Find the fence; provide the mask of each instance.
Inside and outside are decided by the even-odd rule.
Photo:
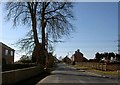
[[[99,70],[110,71],[115,71],[120,70],[120,64],[117,64],[111,63],[112,64],[108,63],[110,64],[105,63],[101,63],[91,62],[76,62],[77,65],[88,67]]]
[[[32,67],[21,69],[14,70],[2,72],[2,85],[7,85],[16,83],[29,78],[39,74],[43,72],[43,71],[40,66],[35,66],[37,67]]]

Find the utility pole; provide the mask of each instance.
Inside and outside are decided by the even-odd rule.
[[[118,41],[118,54],[120,54],[120,38]]]
[[[118,3],[118,54],[120,54],[120,0]]]
[[[118,54],[120,54],[120,0],[118,3]],[[118,77],[118,84],[120,85],[120,81],[119,76]],[[118,70],[118,75],[120,74],[120,70]]]

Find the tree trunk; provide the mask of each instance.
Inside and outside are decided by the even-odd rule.
[[[40,58],[38,57],[41,57],[40,53],[41,49],[39,43],[37,31],[36,26],[37,22],[36,24],[36,16],[33,12],[32,15],[32,27],[34,39],[35,46],[32,54],[32,58],[33,62],[41,63],[40,62]]]
[[[39,42],[37,31],[37,27],[36,14],[36,9],[33,9],[31,8],[29,3],[28,3],[31,15],[32,25],[32,27],[34,39],[35,46],[32,54],[32,61],[38,63],[36,64],[41,64],[43,67],[43,64],[41,58],[41,44]],[[37,7],[37,6],[36,5],[36,7]]]
[[[39,64],[43,66],[43,63],[41,53],[41,48],[42,50],[41,45],[40,43],[37,45],[35,45],[32,55],[32,59],[34,63],[35,61],[38,65]]]
[[[41,32],[42,30],[42,56],[43,64],[45,67],[46,61],[46,54],[45,49],[46,51],[45,46],[45,27],[46,25],[44,20],[45,14],[44,15],[45,11],[45,2],[43,2],[42,5],[42,18],[41,23],[42,27]]]
[[[39,44],[38,36],[36,26],[37,22],[36,21],[36,17],[34,13],[33,16],[33,21],[32,19],[33,26],[32,24],[34,38],[34,42],[36,46]]]

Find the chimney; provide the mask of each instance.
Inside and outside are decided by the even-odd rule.
[[[77,54],[77,51],[75,51],[75,54]]]
[[[79,53],[80,51],[78,48],[77,52]]]

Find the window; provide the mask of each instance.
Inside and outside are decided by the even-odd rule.
[[[13,51],[11,51],[11,56],[13,56]]]
[[[5,50],[5,55],[8,55],[8,50]]]

